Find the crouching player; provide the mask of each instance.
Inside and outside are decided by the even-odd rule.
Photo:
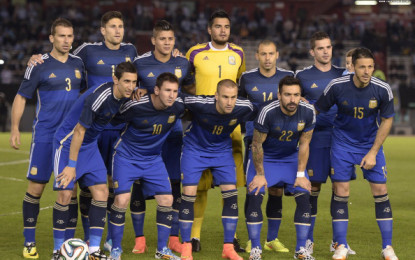
[[[131,95],[137,83],[137,75],[135,67],[129,62],[123,62],[116,67],[112,82],[105,83],[94,90],[90,89],[77,100],[55,134],[54,153],[54,171],[55,175],[54,190],[58,190],[58,197],[53,208],[53,226],[54,248],[53,259],[59,259],[59,249],[64,241],[65,231],[68,221],[69,212],[68,210],[74,184],[78,181],[81,187],[88,187],[92,194],[92,200],[89,212],[90,226],[89,230],[90,236],[89,252],[91,260],[102,259],[108,259],[99,249],[102,235],[106,220],[106,212],[108,193],[106,177],[107,170],[98,148],[97,139],[104,128],[119,111],[121,106],[126,102]]]
[[[162,147],[176,122],[183,114],[185,109],[181,98],[177,98],[179,85],[178,79],[174,74],[166,72],[161,74],[157,79],[153,94],[149,94],[143,97],[138,101],[128,101],[121,109],[121,116],[128,123],[127,127],[116,144],[113,159],[113,167],[112,172],[115,195],[115,201],[111,207],[110,224],[113,246],[111,253],[111,259],[117,260],[121,259],[122,250],[121,243],[123,236],[125,220],[125,213],[131,197],[131,185],[139,179],[144,197],[154,196],[158,204],[156,217],[158,236],[157,250],[155,255],[156,259],[181,259],[174,255],[167,246],[167,241],[169,237],[172,221],[172,210],[173,198],[169,176],[161,156]]]
[[[261,207],[266,187],[284,187],[285,191],[294,195],[297,204],[294,219],[297,235],[297,244],[294,259],[315,260],[305,249],[306,238],[310,227],[310,207],[309,200],[311,185],[305,172],[307,162],[309,154],[309,146],[315,123],[315,114],[312,106],[300,100],[301,96],[301,89],[299,80],[287,75],[279,83],[278,99],[265,104],[260,110],[254,123],[255,127],[247,172],[248,194],[247,198],[246,219],[249,237],[252,247],[249,260],[260,260],[262,252],[260,241],[260,236],[263,219]]]

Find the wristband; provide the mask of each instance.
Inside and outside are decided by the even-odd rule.
[[[296,176],[297,178],[300,177],[305,177],[305,171],[298,171]]]
[[[69,160],[68,165],[66,166],[71,167],[75,168],[77,163],[78,162],[70,159]]]

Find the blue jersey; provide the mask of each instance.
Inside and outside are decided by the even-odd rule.
[[[253,120],[256,114],[256,110],[252,103],[248,100],[240,98],[237,99],[235,107],[231,113],[227,114],[220,114],[216,108],[216,101],[214,96],[185,96],[184,101],[186,108],[192,112],[192,123],[186,131],[183,141],[184,145],[183,149],[187,149],[195,151],[201,155],[212,156],[212,154],[216,155],[223,153],[227,153],[232,151],[232,140],[230,135],[239,123],[246,121]]]
[[[63,145],[69,148],[71,141],[74,129],[77,123],[79,123],[88,130],[86,130],[82,145],[90,144],[96,141],[101,131],[105,130],[105,127],[119,111],[122,104],[129,100],[126,98],[118,99],[114,98],[113,89],[114,82],[108,82],[95,89],[90,89],[83,94],[76,101],[62,123],[58,128],[55,134],[55,139]]]
[[[121,110],[121,115],[127,123],[127,128],[122,134],[115,147],[116,153],[126,158],[131,158],[135,160],[152,160],[161,154],[162,147],[172,128],[175,124],[177,119],[183,116],[185,107],[181,98],[177,98],[172,106],[164,110],[156,110],[153,105],[150,94],[140,98],[139,102],[131,100],[124,104]]]
[[[283,69],[277,67],[276,72],[273,76],[267,77],[261,74],[259,67],[254,69],[243,73],[241,77],[239,82],[240,88],[240,95],[243,97],[247,97],[255,106],[260,107],[264,103],[268,101],[277,99],[279,81],[286,76],[294,76],[294,73],[291,71]],[[252,121],[246,122],[246,136],[252,136],[254,127]]]
[[[309,104],[314,104],[317,100],[322,94],[325,88],[331,80],[342,76],[344,68],[340,68],[333,65],[330,70],[326,72],[321,71],[313,65],[297,71],[294,76],[300,80],[302,88],[302,95],[311,103]],[[337,111],[337,107],[333,106],[330,110],[324,113],[317,115],[316,125],[315,130],[313,134],[313,138],[310,145],[313,147],[319,148],[330,147],[331,141],[331,133],[333,125],[334,118]]]
[[[164,63],[157,60],[152,52],[150,51],[136,58],[133,63],[137,69],[139,87],[148,91],[148,93],[154,93],[154,88],[156,84],[156,80],[159,75],[165,72],[169,72],[176,75],[179,80],[179,87],[189,85],[194,83],[194,79],[191,73],[190,68],[190,64],[186,58],[181,56],[175,57],[171,56],[170,60]]]
[[[26,98],[32,98],[36,92],[37,100],[36,115],[33,124],[33,131],[32,142],[53,142],[53,136],[57,128],[79,95],[80,91],[86,87],[85,81],[84,66],[82,60],[78,57],[70,54],[66,62],[61,62],[52,57],[49,53],[42,56],[44,63],[36,66],[29,66],[25,72],[24,79],[17,93]]]
[[[262,133],[267,133],[267,138],[263,144],[264,160],[271,159],[297,160],[298,144],[302,132],[306,132],[314,129],[316,118],[313,106],[302,101],[299,102],[296,113],[290,116],[283,113],[280,107],[280,100],[276,100],[267,103],[262,107],[255,120],[254,125],[256,130]]]
[[[136,49],[132,44],[126,43],[121,43],[119,50],[112,50],[107,47],[104,42],[98,42],[94,43],[85,43],[78,47],[73,53],[78,56],[83,60],[87,72],[88,84],[88,88],[95,88],[106,82],[112,82],[112,76],[114,73],[116,66],[122,62],[135,60],[134,59],[137,55],[138,57]]]
[[[389,85],[383,81],[372,76],[369,85],[363,88],[357,88],[353,82],[353,74],[333,80],[326,88],[323,94],[315,104],[317,111],[328,111],[333,105],[337,105],[338,111],[334,123],[332,147],[351,152],[364,153],[371,149],[375,140],[379,124],[379,117],[388,118],[394,116],[393,96],[392,91]]]

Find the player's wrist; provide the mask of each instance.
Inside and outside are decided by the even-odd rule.
[[[69,161],[67,165],[69,167],[75,168],[77,163],[77,161],[69,159]]]
[[[296,177],[298,178],[305,177],[305,171],[298,171]]]

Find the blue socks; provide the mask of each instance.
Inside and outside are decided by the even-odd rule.
[[[114,204],[111,207],[110,218],[108,222],[108,229],[110,229],[113,248],[122,248],[121,245],[122,240],[124,231],[125,221],[125,217],[126,209],[116,207]]]
[[[317,215],[317,203],[320,190],[316,191],[312,191],[310,196],[311,214],[311,223],[309,232],[308,237],[312,242],[314,242],[314,238],[313,236],[315,223]]]
[[[392,245],[392,234],[393,224],[392,211],[390,203],[388,196],[388,194],[384,194],[386,195],[374,196],[375,203],[376,219],[381,233],[382,239],[382,245],[384,249],[388,245]]]
[[[162,206],[158,205],[157,208],[156,220],[157,222],[157,231],[158,235],[157,240],[157,250],[160,251],[165,247],[167,247],[167,242],[170,234],[172,218],[172,207],[170,206]]]
[[[304,247],[307,239],[311,221],[310,216],[311,210],[309,200],[310,195],[307,193],[298,193],[294,195],[297,204],[294,217],[294,222],[296,230],[296,235],[297,239],[296,250],[297,251],[302,247]]]
[[[269,194],[267,203],[266,208],[266,214],[268,222],[268,226],[267,239],[268,242],[274,240],[278,238],[279,228],[281,223],[282,217],[282,197],[280,196],[276,196]]]
[[[331,206],[332,223],[333,231],[333,240],[339,244],[344,244],[347,248],[347,238],[348,222],[349,218],[348,213],[348,202],[349,196],[342,197],[334,194],[332,199]]]
[[[28,193],[26,193],[24,198],[23,201],[23,223],[24,229],[23,234],[25,239],[25,243],[35,242],[35,239],[36,225],[39,212],[40,204],[39,206],[40,198],[41,197],[36,197]]]
[[[132,221],[135,234],[136,237],[143,236],[144,221],[145,217],[146,204],[142,191],[141,186],[142,185],[136,182],[134,182],[131,194],[130,208]]]
[[[260,237],[263,221],[263,216],[261,207],[264,195],[260,193],[257,195],[251,194],[247,196],[248,203],[246,209],[246,221],[248,232],[249,238],[251,241],[251,248],[259,247],[261,249]]]
[[[99,248],[102,237],[102,236],[106,221],[106,217],[107,201],[97,201],[93,199],[92,198],[91,205],[89,211],[90,233],[90,241],[89,246],[91,250],[90,251],[90,252],[94,252],[96,247],[98,247]]]
[[[89,239],[89,228],[90,226],[88,214],[89,214],[89,209],[91,204],[92,196],[88,188],[81,188],[80,194],[79,197],[79,203],[81,215],[82,224],[84,233],[84,241],[88,241]]]
[[[53,229],[54,247],[54,251],[59,250],[61,246],[65,240],[65,232],[69,216],[69,206],[67,205],[62,205],[56,202],[55,202],[53,210]]]
[[[179,214],[179,226],[182,239],[183,243],[192,241],[191,240],[191,231],[194,218],[194,203],[196,199],[196,196],[192,196],[183,194],[182,195]]]
[[[222,191],[222,196],[224,203],[222,213],[222,222],[224,230],[224,243],[233,243],[233,241],[236,230],[238,219],[237,193],[238,193],[236,189],[232,189],[234,190]]]
[[[65,242],[67,239],[74,238],[75,233],[77,224],[78,216],[78,204],[77,197],[72,197],[69,206],[69,211],[68,222],[66,227],[65,236]]]

